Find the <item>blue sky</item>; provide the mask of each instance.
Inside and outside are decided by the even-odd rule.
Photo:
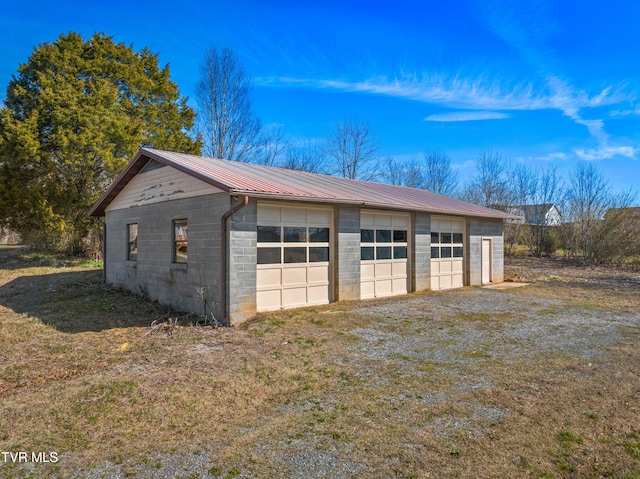
[[[87,37],[98,30],[138,49],[147,46],[159,55],[161,64],[169,63],[173,78],[193,106],[199,64],[207,47],[234,47],[255,82],[253,107],[264,124],[280,126],[293,142],[327,137],[336,121],[347,119],[367,120],[385,155],[401,159],[421,156],[424,151],[438,149],[449,154],[462,179],[473,173],[473,158],[490,147],[508,160],[533,166],[555,164],[565,175],[579,159],[596,162],[616,190],[637,188],[640,174],[640,2],[615,0],[607,1],[464,0],[399,2],[331,0],[319,2],[266,1],[126,2],[99,2],[69,0],[4,2],[0,19],[0,99],[4,98],[7,83],[38,43],[54,41],[61,33],[76,31]]]

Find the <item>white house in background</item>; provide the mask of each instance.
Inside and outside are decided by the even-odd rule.
[[[422,190],[142,148],[89,213],[105,219],[105,281],[135,291],[143,291],[151,298],[181,310],[203,314],[206,308],[227,324],[238,324],[263,311],[406,294],[413,291],[445,289],[503,281],[503,221],[512,215]]]
[[[562,225],[562,216],[559,210],[555,204],[537,204],[535,205],[520,205],[507,208],[507,211],[513,215],[521,217],[519,219],[513,221],[531,225],[554,226]]]

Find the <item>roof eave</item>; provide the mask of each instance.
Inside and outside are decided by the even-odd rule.
[[[233,196],[247,196],[253,198],[260,199],[314,203],[323,203],[349,205],[375,209],[381,209],[402,211],[425,212],[446,215],[466,217],[501,219],[520,219],[521,217],[507,214],[498,210],[491,210],[489,209],[485,212],[466,212],[453,209],[439,208],[427,208],[409,205],[391,205],[387,203],[381,203],[373,201],[362,201],[346,198],[288,195],[280,193],[272,193],[238,189],[229,189],[228,193]]]

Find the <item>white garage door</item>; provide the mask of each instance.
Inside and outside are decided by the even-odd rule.
[[[287,207],[259,203],[257,214],[257,311],[266,311],[310,305],[327,304],[329,300],[329,269],[330,229],[332,214],[330,209]]]
[[[361,298],[365,299],[403,294],[407,294],[407,242],[410,219],[408,215],[397,215],[368,212],[361,212]]]
[[[431,224],[431,290],[438,290],[462,287],[464,283],[464,267],[463,263],[464,251],[464,233],[465,223],[463,219],[432,217]]]

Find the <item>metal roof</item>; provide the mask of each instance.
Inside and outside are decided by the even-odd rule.
[[[426,190],[341,178],[332,176],[230,161],[152,149],[142,148],[127,166],[92,209],[89,214],[93,216],[103,216],[106,208],[133,177],[151,160],[170,166],[219,188],[233,195],[284,200],[355,205],[365,207],[412,211],[423,211],[441,214],[502,219],[517,218],[516,216],[433,193]]]

